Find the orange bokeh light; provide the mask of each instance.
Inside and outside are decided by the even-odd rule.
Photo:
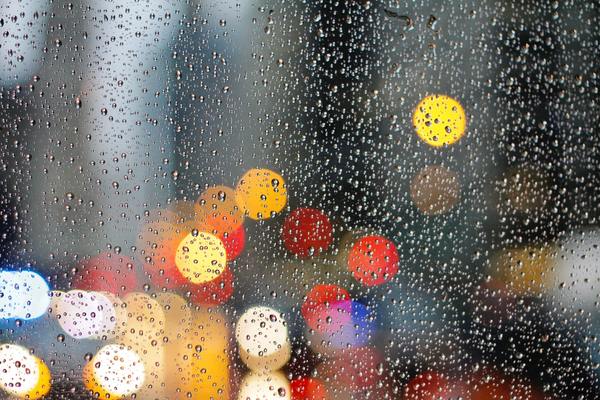
[[[194,208],[196,212],[196,218],[202,228],[205,229],[209,228],[211,232],[220,237],[226,233],[229,234],[235,231],[242,225],[244,218],[244,213],[239,207],[236,198],[236,192],[231,188],[222,185],[211,187],[205,190],[199,197],[195,203]]]
[[[399,256],[395,245],[389,240],[381,236],[372,235],[361,238],[355,243],[350,251],[348,258],[348,267],[358,281],[367,286],[373,286],[380,285],[389,281],[398,271]]]

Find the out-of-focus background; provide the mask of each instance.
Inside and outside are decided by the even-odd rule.
[[[600,5],[593,1],[356,1],[100,0],[94,1],[0,0],[0,387],[8,398],[269,399],[600,399],[600,316],[600,108]]]

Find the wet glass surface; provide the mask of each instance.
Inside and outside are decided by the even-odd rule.
[[[600,7],[595,1],[358,1],[98,0],[94,1],[0,0],[0,399],[237,399],[241,400],[458,399],[600,399],[600,316],[600,137],[599,133]]]

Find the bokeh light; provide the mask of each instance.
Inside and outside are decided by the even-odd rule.
[[[290,383],[291,389],[291,400],[329,400],[330,398],[326,385],[319,379],[307,377],[292,380]]]
[[[153,284],[161,288],[165,288],[172,289],[177,288],[188,282],[187,279],[181,274],[176,265],[175,261],[177,248],[182,240],[191,232],[191,228],[178,224],[178,216],[174,212],[167,210],[157,209],[148,213],[137,241],[140,256],[145,274]]]
[[[26,348],[12,344],[4,344],[0,346],[0,387],[8,393],[19,398],[38,399],[46,395],[50,389],[51,379],[49,370],[44,362],[30,353]]]
[[[53,292],[53,296],[50,308],[50,313],[59,323],[62,329],[70,336],[76,339],[97,339],[114,336],[117,322],[117,312],[113,303],[114,300],[106,296],[99,292],[89,292],[81,290],[74,290],[67,292]]]
[[[556,251],[550,246],[540,246],[531,245],[518,248],[509,248],[499,251],[492,260],[492,265],[493,271],[506,285],[511,290],[516,294],[521,295],[534,295],[547,292],[554,281],[554,260],[552,254]]]
[[[88,364],[84,367],[83,378],[86,388],[93,393],[97,393],[99,398],[108,398],[128,396],[137,392],[141,389],[145,381],[145,366],[140,356],[134,351],[122,345],[114,344],[110,344],[100,349]]]
[[[149,349],[154,348],[153,352],[158,352],[159,348],[156,345],[156,341],[162,339],[162,333],[165,323],[165,317],[162,306],[154,297],[144,293],[131,293],[123,298],[124,308],[127,314],[126,324],[123,329],[119,341],[124,344],[130,346],[135,350],[142,354]]]
[[[253,372],[249,372],[241,382],[237,400],[271,400],[275,399],[280,400],[291,400],[291,389],[289,381],[282,372],[267,372],[263,373]]]
[[[191,282],[196,284],[208,282],[216,278],[223,273],[227,261],[225,248],[222,242],[218,237],[206,232],[192,232],[183,239],[178,246],[176,254],[176,263],[177,267],[183,276]]]
[[[218,400],[230,400],[230,387],[233,382],[240,383],[230,375],[230,325],[225,315],[217,310],[201,307],[185,308],[180,300],[170,300],[170,309],[164,308],[167,316],[167,324],[165,333],[169,338],[165,345],[167,357],[165,357],[166,383],[166,391],[165,398],[176,400],[203,398]],[[179,326],[171,325],[174,321],[179,321]],[[173,316],[168,315],[174,312]]]
[[[574,232],[560,242],[556,253],[554,281],[551,289],[556,305],[565,309],[567,315],[574,311],[579,312],[583,311],[594,316],[598,316],[598,304],[600,304],[600,293],[597,289],[600,285],[600,229],[594,228]]]
[[[383,361],[383,356],[373,347],[364,346],[360,347],[338,350],[323,362],[316,367],[317,372],[316,376],[331,384],[331,390],[338,396],[345,394],[350,395],[374,389],[380,377],[380,372]]]
[[[126,324],[117,340],[119,344],[123,345],[137,353],[143,359],[145,370],[145,385],[136,394],[141,398],[151,398],[164,396],[162,386],[167,372],[164,368],[166,356],[163,339],[166,319],[163,307],[152,295],[137,292],[126,295],[123,300],[127,315]]]
[[[184,398],[186,395],[181,393],[181,387],[180,382],[185,379],[192,372],[182,368],[183,358],[181,352],[186,351],[188,345],[192,343],[190,334],[192,326],[192,310],[188,305],[187,301],[177,294],[169,292],[160,292],[155,294],[155,299],[160,305],[164,314],[165,320],[163,336],[166,340],[162,339],[165,353],[164,364],[160,366],[167,372],[164,374],[165,398],[174,399]],[[185,359],[189,362],[189,356]]]
[[[45,314],[50,303],[50,290],[48,284],[44,278],[35,272],[29,271],[0,271],[0,318],[16,318],[28,320],[38,318]]]
[[[283,242],[288,251],[300,257],[316,256],[322,251],[327,250],[333,241],[333,227],[328,217],[322,211],[312,208],[297,208],[290,213],[286,218],[283,225],[282,236]]]
[[[237,323],[235,336],[238,344],[238,348],[241,359],[249,368],[260,373],[276,370],[285,365],[290,357],[291,347],[288,335],[288,330],[286,322],[281,313],[271,308],[263,306],[257,306],[246,310],[239,318]]]
[[[177,294],[169,292],[159,292],[155,294],[154,298],[162,307],[165,318],[165,325],[164,327],[166,336],[170,338],[176,338],[176,337],[184,334],[192,320],[192,311],[185,299]]]
[[[461,104],[456,100],[445,95],[436,94],[424,97],[414,110],[412,120],[418,136],[425,142],[434,147],[440,147],[446,145],[450,145],[456,142],[464,135],[466,127],[466,117],[465,112]]]
[[[102,298],[106,298],[113,307],[103,306],[103,324],[102,335],[97,338],[101,339],[113,339],[118,336],[122,335],[122,330],[126,328],[127,324],[127,306],[120,297],[108,292],[97,292],[97,294],[101,296],[100,304],[106,304]]]
[[[377,326],[377,319],[374,311],[367,306],[357,301],[351,300],[351,313],[347,313],[341,309],[327,317],[326,329],[321,328],[313,331],[308,331],[306,336],[310,341],[310,347],[317,353],[329,355],[336,354],[338,350],[343,349],[355,348],[368,345],[376,332]]]
[[[52,378],[51,373],[48,367],[44,361],[39,358],[35,357],[36,364],[39,371],[39,376],[36,383],[34,387],[30,389],[23,395],[20,397],[30,400],[35,400],[40,398],[44,398],[49,392],[51,388]]]
[[[265,220],[280,212],[285,206],[287,202],[287,194],[286,183],[282,176],[275,172],[267,169],[250,169],[240,179],[235,189],[236,197],[239,206],[251,219],[258,220]]]
[[[380,285],[389,281],[398,271],[399,256],[394,243],[382,236],[373,235],[361,238],[353,245],[348,256],[348,267],[358,281],[367,286],[373,286]]]
[[[431,165],[423,168],[419,172],[412,180],[410,188],[410,195],[413,202],[418,209],[423,213],[427,215],[436,215],[446,213],[454,207],[460,198],[460,183],[457,174],[443,166],[437,165]]]
[[[232,261],[238,258],[242,253],[244,249],[246,241],[246,235],[244,225],[242,224],[236,229],[230,233],[225,233],[219,237],[223,243],[225,248],[227,257],[227,261]]]
[[[197,304],[212,305],[223,304],[229,300],[233,293],[234,276],[229,265],[225,267],[223,271],[217,278],[207,282],[198,284],[189,284],[190,299],[193,303]]]
[[[351,316],[352,304],[349,293],[345,289],[335,285],[330,284],[328,285],[315,285],[306,296],[306,300],[302,303],[301,312],[308,327],[320,332],[335,332],[342,326],[351,321]]]
[[[77,289],[91,291],[104,291],[119,295],[123,295],[133,291],[138,290],[138,281],[134,261],[130,257],[118,254],[108,253],[103,253],[85,260],[80,263],[78,272],[72,280],[72,287]]]
[[[196,217],[202,227],[219,237],[223,236],[225,233],[230,234],[239,228],[243,223],[244,217],[244,213],[238,205],[235,190],[229,187],[220,185],[211,187],[207,189],[200,195],[195,204]]]
[[[0,312],[3,318],[13,318],[17,317],[19,310],[19,304],[22,300],[20,298],[15,296],[16,277],[14,273],[10,271],[0,271]]]

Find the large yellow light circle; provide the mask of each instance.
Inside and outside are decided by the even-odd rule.
[[[97,381],[94,375],[94,366],[92,362],[88,362],[84,367],[82,373],[82,377],[83,383],[85,388],[100,399],[110,398],[111,395],[102,388]]]
[[[465,112],[461,104],[456,100],[448,96],[436,94],[428,96],[422,99],[413,112],[413,124],[419,137],[428,144],[434,147],[440,147],[446,145],[450,145],[456,142],[464,135],[466,127],[466,117]]]
[[[51,383],[51,374],[49,369],[45,363],[40,359],[36,357],[36,361],[39,372],[39,376],[36,385],[21,397],[30,400],[34,400],[39,399],[45,396],[50,391]]]
[[[12,344],[5,344],[0,346],[0,387],[10,394],[21,398],[38,399],[47,394],[50,388],[50,372],[44,362],[30,353],[26,348]]]
[[[240,208],[251,218],[255,220],[268,219],[283,209],[287,202],[287,195],[286,184],[282,176],[277,173],[267,169],[250,169],[241,178],[236,187],[236,199]]]
[[[195,284],[209,282],[216,278],[224,271],[226,264],[226,250],[221,240],[217,237],[211,234],[204,232],[192,232],[185,237],[180,243],[177,249],[176,256],[176,265],[183,276],[191,282]]]

